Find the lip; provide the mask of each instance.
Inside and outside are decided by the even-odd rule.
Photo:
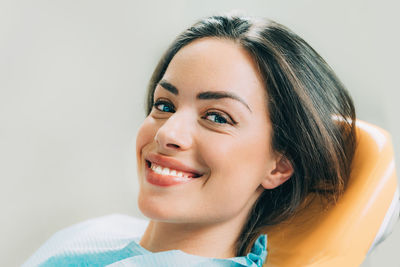
[[[191,181],[197,179],[195,178],[189,178],[173,176],[165,175],[161,175],[156,173],[149,168],[147,164],[146,165],[145,173],[146,181],[149,183],[157,186],[164,187],[174,186],[177,185],[184,184]]]
[[[155,164],[158,165],[179,171],[183,171],[182,172],[194,174],[195,178],[196,177],[203,175],[198,171],[188,166],[173,158],[168,157],[153,153],[150,153],[149,155],[145,157],[145,160]]]
[[[147,181],[151,184],[164,187],[178,185],[186,183],[196,179],[202,175],[198,171],[193,169],[174,159],[157,154],[152,153],[145,157],[145,176]],[[155,172],[150,168],[150,164],[154,164],[158,165],[179,171],[180,171],[190,176],[188,177],[182,177],[167,175],[162,175]]]

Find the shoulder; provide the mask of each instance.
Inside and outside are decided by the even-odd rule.
[[[133,240],[142,236],[147,226],[148,221],[130,216],[121,214],[113,214],[105,216],[91,219],[72,225],[57,232],[48,240],[27,260],[23,266],[34,266],[39,264],[49,258],[56,255],[67,254],[86,253],[92,251],[99,251],[99,252],[118,249],[126,245]]]

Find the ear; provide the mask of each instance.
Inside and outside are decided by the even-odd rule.
[[[270,170],[268,172],[264,180],[261,185],[266,189],[272,189],[277,187],[287,181],[292,175],[294,171],[292,164],[285,156],[281,155],[279,155],[275,161],[274,167]]]

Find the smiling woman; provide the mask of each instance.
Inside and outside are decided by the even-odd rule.
[[[63,257],[50,256],[48,263],[62,263],[81,262],[93,264],[131,263],[143,266],[157,264],[151,259],[163,257],[163,264],[174,266],[191,263],[209,266],[262,266],[266,257],[266,243],[263,227],[281,222],[294,214],[305,201],[310,192],[318,193],[332,203],[341,195],[347,183],[355,147],[355,114],[352,101],[343,86],[323,59],[302,39],[282,25],[268,20],[226,15],[203,19],[179,35],[161,59],[150,81],[147,99],[147,115],[137,135],[136,151],[140,189],[138,202],[141,210],[150,220],[149,225],[138,243],[131,240],[120,249],[113,248],[103,251],[77,254],[64,252]]]
[[[265,103],[266,93],[257,68],[249,54],[240,46],[229,40],[213,38],[202,38],[191,43],[180,50],[171,61],[163,77],[154,90],[154,103],[149,115],[144,122],[137,136],[137,154],[140,183],[139,207],[146,216],[153,219],[140,244],[151,250],[164,250],[176,247],[193,254],[216,257],[232,257],[236,255],[235,240],[246,220],[250,210],[265,188],[272,189],[287,180],[292,173],[292,166],[285,160],[281,160],[281,155],[272,151],[271,138],[272,129]],[[194,232],[200,232],[193,245],[180,246],[179,241],[187,239],[186,233],[179,230],[168,238],[168,242],[160,242],[160,232],[174,233],[177,223],[184,228],[190,226]],[[213,245],[201,246],[197,245],[209,243],[210,238],[216,240]],[[160,185],[179,185],[160,188]],[[175,175],[171,175],[170,169],[175,170]],[[220,236],[222,232],[225,236],[222,240]],[[177,175],[183,172],[183,178]],[[165,247],[159,247],[164,243]]]
[[[147,111],[149,115],[138,137],[138,149],[141,149],[142,132],[146,137],[154,136],[154,149],[200,168],[206,175],[199,180],[202,189],[189,193],[189,198],[176,193],[169,200],[179,202],[169,207],[182,207],[186,217],[194,213],[193,221],[212,219],[232,223],[236,232],[230,232],[231,240],[223,239],[233,245],[234,255],[245,255],[265,226],[275,224],[292,216],[310,193],[314,191],[334,203],[343,191],[347,183],[355,147],[355,113],[352,101],[346,90],[324,60],[301,38],[283,26],[271,21],[253,18],[229,16],[214,16],[199,22],[180,35],[170,47],[155,70],[148,91]],[[168,216],[168,208],[156,204],[157,198],[151,198],[147,203],[144,184],[138,201],[144,213],[154,208]],[[209,95],[203,103],[200,96],[205,93]],[[162,193],[156,192],[161,203]],[[138,150],[139,169],[141,151]],[[144,246],[148,239],[143,239]]]

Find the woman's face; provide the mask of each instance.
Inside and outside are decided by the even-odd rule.
[[[195,41],[181,49],[172,59],[161,81],[156,86],[152,111],[142,124],[137,137],[137,157],[140,188],[139,199],[139,206],[142,212],[151,219],[170,222],[193,223],[216,223],[246,216],[252,206],[264,189],[276,187],[280,182],[274,181],[277,157],[271,148],[271,126],[266,105],[266,92],[256,66],[249,54],[233,41],[209,38],[204,38]]]

